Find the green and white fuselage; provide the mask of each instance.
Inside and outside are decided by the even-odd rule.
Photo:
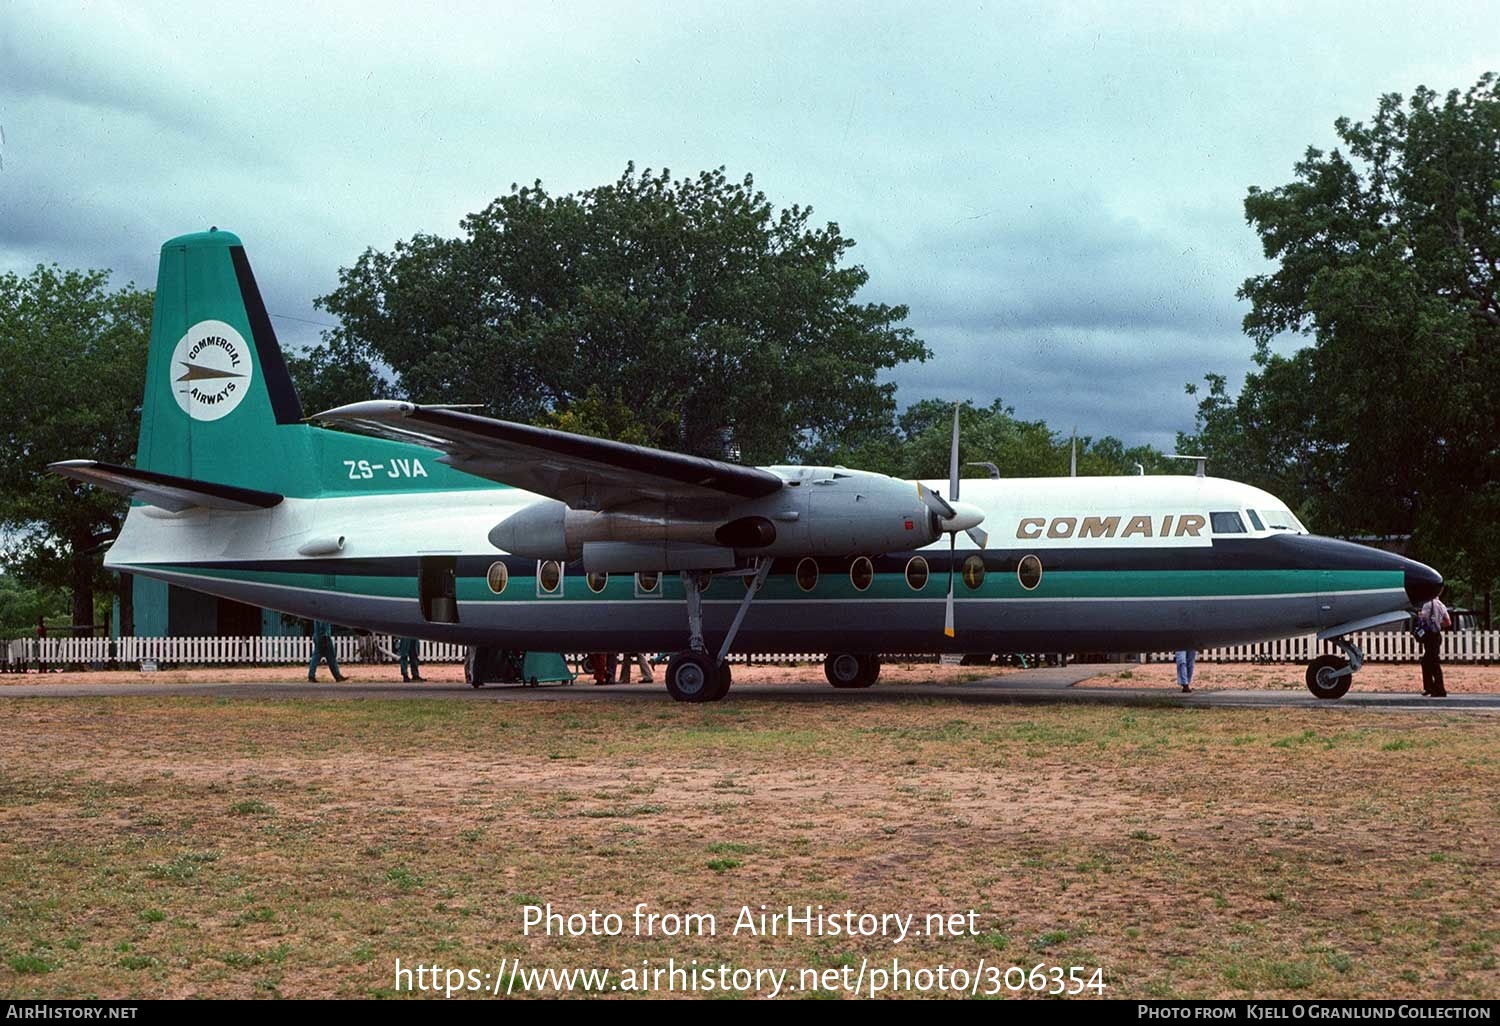
[[[1382,551],[1301,533],[1300,527],[1253,529],[1249,514],[1285,516],[1282,502],[1255,488],[1214,478],[1150,477],[975,480],[963,482],[965,500],[984,509],[991,542],[984,551],[962,537],[955,548],[955,638],[942,635],[950,550],[943,539],[909,551],[777,559],[746,617],[736,648],[753,651],[1130,651],[1211,646],[1303,634],[1408,608],[1411,562]],[[487,538],[494,525],[539,500],[535,494],[490,486],[443,491],[414,487],[380,484],[316,498],[291,498],[266,511],[168,513],[149,506],[134,509],[107,562],[112,567],[301,616],[437,640],[543,650],[671,650],[683,642],[683,583],[674,573],[586,573],[580,561],[557,563],[500,553]],[[419,593],[422,566],[453,559],[457,622],[435,622],[424,615]],[[746,589],[739,579],[721,576],[704,593],[706,629],[711,636],[726,627]],[[1202,521],[1198,532],[1159,537],[1163,521],[1176,525],[1185,515]],[[1214,515],[1234,514],[1243,532],[1213,534]],[[1117,536],[1079,538],[1079,525],[1092,518]],[[1134,517],[1148,520],[1152,533],[1118,537]],[[403,457],[433,474],[434,454]]]

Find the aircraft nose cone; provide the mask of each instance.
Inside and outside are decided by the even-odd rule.
[[[1434,569],[1416,561],[1407,560],[1406,564],[1404,585],[1407,596],[1413,605],[1419,606],[1440,594],[1443,584],[1443,577]]]

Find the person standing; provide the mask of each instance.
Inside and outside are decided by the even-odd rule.
[[[1191,684],[1195,669],[1196,650],[1188,649],[1186,650],[1178,650],[1175,654],[1175,659],[1177,671],[1177,682],[1185,694],[1192,691]]]
[[[620,683],[631,683],[632,667],[639,667],[641,682],[646,683],[653,683],[653,677],[650,663],[642,653],[625,653],[621,655],[620,665]]]
[[[403,638],[398,641],[397,651],[401,673],[403,681],[410,681],[423,682],[424,678],[420,677],[418,661],[418,651],[419,641],[415,638]]]
[[[343,682],[348,678],[341,674],[329,623],[319,620],[314,620],[312,628],[312,654],[308,669],[308,682],[316,682],[316,671],[320,662],[326,660],[335,682]]]
[[[1423,649],[1421,661],[1424,694],[1431,697],[1447,697],[1441,665],[1442,632],[1451,627],[1452,621],[1447,606],[1440,600],[1441,591],[1421,607],[1417,620],[1417,635]]]

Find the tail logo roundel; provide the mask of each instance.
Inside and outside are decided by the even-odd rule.
[[[219,320],[204,320],[193,325],[176,345],[171,358],[170,373],[171,388],[178,405],[193,419],[203,421],[218,420],[232,412],[248,394],[254,371],[250,348],[240,333],[232,326]]]

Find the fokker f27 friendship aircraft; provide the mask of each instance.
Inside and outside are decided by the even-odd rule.
[[[958,481],[956,426],[950,481],[916,483],[840,467],[742,466],[490,419],[457,409],[383,400],[355,403],[311,418],[349,431],[307,424],[239,238],[214,230],[171,239],[162,248],[136,467],[79,460],[53,465],[65,476],[130,495],[134,503],[105,565],[219,596],[338,624],[470,645],[478,683],[497,650],[676,650],[665,678],[674,699],[718,701],[730,687],[730,650],[832,652],[824,668],[835,687],[868,687],[880,673],[879,653],[962,651],[1135,651],[1215,646],[1316,632],[1343,650],[1308,667],[1307,686],[1320,698],[1343,696],[1363,658],[1347,634],[1398,619],[1439,590],[1442,577],[1425,565],[1385,552],[1309,534],[1278,498],[1243,484],[1195,475]]]

